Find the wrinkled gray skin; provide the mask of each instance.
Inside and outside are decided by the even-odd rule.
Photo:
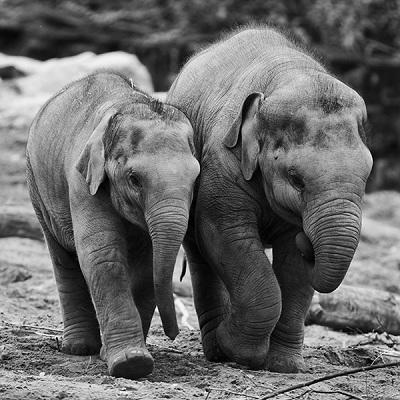
[[[111,375],[132,378],[143,377],[153,370],[153,359],[144,344],[155,306],[159,308],[165,333],[173,339],[178,333],[172,290],[172,274],[177,253],[186,231],[194,183],[199,171],[199,165],[193,154],[193,132],[190,123],[182,113],[170,106],[164,105],[132,87],[123,77],[112,73],[98,73],[73,83],[54,96],[41,110],[35,119],[30,130],[27,148],[27,164],[28,183],[32,202],[44,232],[53,263],[64,323],[63,352],[84,355],[98,353],[102,344],[101,355],[106,360]]]
[[[195,202],[185,243],[194,287],[195,303],[202,334],[203,348],[208,359],[218,361],[229,359],[254,368],[266,367],[272,371],[296,372],[305,368],[301,352],[304,333],[304,321],[314,290],[331,293],[342,282],[359,241],[361,222],[361,201],[372,164],[372,158],[366,146],[363,128],[366,118],[365,104],[358,94],[328,73],[320,64],[281,34],[267,27],[257,27],[241,31],[201,52],[187,63],[173,84],[166,100],[188,115],[195,131],[195,145],[202,169],[198,185],[195,190]],[[265,256],[264,247],[273,247],[273,265]]]

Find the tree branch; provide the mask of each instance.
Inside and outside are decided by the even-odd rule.
[[[262,397],[259,397],[258,400],[266,400],[291,391],[313,385],[317,383],[333,379],[339,377],[358,373],[372,370],[382,368],[387,368],[391,367],[400,366],[400,361],[392,362],[393,363],[374,365],[352,369],[328,375],[309,381],[276,391]]]

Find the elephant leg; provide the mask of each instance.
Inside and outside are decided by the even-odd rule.
[[[29,191],[34,209],[43,231],[49,251],[53,266],[55,278],[59,295],[64,327],[62,347],[62,351],[69,354],[80,355],[89,355],[98,353],[101,347],[101,343],[99,327],[95,311],[87,285],[79,265],[78,259],[76,253],[69,252],[58,243],[48,226],[49,218],[44,207],[32,173],[28,157],[27,161],[28,163],[27,175]]]
[[[75,204],[76,208],[72,209],[72,216],[76,246],[80,264],[92,297],[100,327],[102,342],[101,356],[107,363],[110,374],[116,377],[123,377],[132,379],[145,376],[152,372],[154,363],[152,357],[146,348],[140,316],[133,299],[127,270],[128,266],[127,259],[126,233],[124,224],[120,218],[112,209],[111,205],[102,200],[101,195],[92,197],[90,202],[83,204],[79,203],[80,208]]]
[[[311,302],[314,291],[310,284],[309,273],[313,265],[306,261],[301,255],[295,244],[296,231],[279,238],[273,245],[273,268],[281,289],[282,297],[282,311],[278,322],[271,336],[271,340],[267,360],[267,369],[277,372],[292,373],[305,370],[305,366],[302,354],[302,349],[304,337],[304,323],[307,312]]]
[[[133,298],[141,318],[144,339],[146,339],[151,323],[156,305],[154,291],[153,269],[152,254],[152,249],[150,239],[146,245],[135,248],[129,249],[128,258],[129,270],[129,274],[131,285],[131,289]]]
[[[192,283],[195,307],[201,331],[202,345],[206,358],[210,361],[220,362],[228,360],[218,345],[216,337],[216,331],[218,326],[222,322],[229,311],[230,306],[229,301],[229,296],[221,280],[200,254],[195,243],[187,239],[184,246],[188,260]]]
[[[88,288],[80,268],[76,254],[68,252],[56,241],[51,233],[45,228],[44,233],[54,268],[54,273],[59,295],[64,327],[62,346],[62,351],[69,354],[80,355],[89,355],[98,353],[100,351],[101,343],[99,328],[95,312]]]
[[[269,337],[279,317],[281,308],[279,287],[258,235],[256,224],[251,224],[252,216],[244,215],[231,220],[229,226],[215,225],[214,221],[204,218],[200,227],[202,243],[209,243],[207,252],[218,275],[228,291],[231,305],[228,313],[219,324],[216,330],[216,341],[222,353],[235,362],[257,369],[262,368],[265,364],[269,342]],[[225,215],[229,215],[228,209]]]

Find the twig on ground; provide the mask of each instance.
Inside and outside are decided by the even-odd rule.
[[[172,353],[179,354],[183,354],[183,351],[176,349],[168,347],[161,346],[157,344],[151,342],[153,341],[149,340],[147,342],[148,345],[156,347],[158,350],[159,351]]]
[[[374,332],[366,333],[362,333],[355,331],[356,333],[360,334],[367,339],[359,342],[349,346],[348,347],[352,348],[366,345],[378,343],[379,344],[383,344],[391,348],[395,346],[400,344],[399,340],[394,338],[393,335],[390,334],[386,332],[380,333]]]
[[[400,358],[400,351],[393,350],[391,351],[384,351],[382,354],[382,356],[397,358]]]
[[[344,371],[328,375],[309,381],[276,391],[262,397],[257,398],[260,400],[264,400],[276,397],[276,396],[298,389],[302,388],[307,387],[320,382],[330,380],[339,377],[354,374],[361,372],[368,371],[381,368],[387,368],[391,367],[400,366],[400,361],[385,364],[373,365]]]
[[[47,327],[22,324],[17,324],[9,322],[7,322],[8,325],[12,326],[21,330],[29,330],[34,332],[32,333],[38,333],[34,331],[38,331],[44,334],[43,332],[49,332],[47,333],[51,336],[63,335],[63,331],[59,329]]]
[[[247,394],[242,392],[242,393],[232,391],[228,389],[213,387],[209,387],[205,389],[210,393],[212,391],[226,392],[227,393],[239,396],[243,396],[255,399],[259,399],[259,397],[254,395]]]
[[[383,363],[384,361],[382,358],[382,353],[380,353],[373,361],[371,364],[372,365],[376,365],[374,364],[378,361],[377,360],[381,359]]]
[[[364,400],[363,398],[346,391],[342,390],[334,390],[330,391],[326,390],[315,390],[313,389],[307,392],[313,393],[330,394],[341,394],[349,397],[350,398],[358,400]]]
[[[306,390],[305,392],[301,393],[300,394],[296,396],[292,396],[290,397],[291,399],[292,400],[296,399],[301,398],[304,396],[308,396],[305,398],[308,399],[309,395],[314,391],[311,389]],[[290,396],[289,394],[288,396]]]
[[[165,347],[157,346],[159,350],[160,351],[173,353],[178,354],[183,354],[183,351],[181,351],[177,349],[169,348]]]
[[[269,385],[257,383],[252,377],[248,375],[244,372],[242,371],[243,376],[246,378],[256,387],[264,388],[270,391],[273,391],[272,386],[270,383]]]
[[[89,359],[87,364],[85,368],[85,371],[83,372],[87,373],[88,370],[92,360],[92,356],[89,356]]]

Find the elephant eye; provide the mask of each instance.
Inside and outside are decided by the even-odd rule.
[[[293,169],[289,169],[288,172],[288,178],[290,183],[295,189],[299,191],[303,191],[305,187],[305,184],[303,178]]]
[[[129,175],[129,180],[130,184],[136,188],[140,188],[141,186],[141,182],[140,178],[138,174],[134,172],[130,172]]]

